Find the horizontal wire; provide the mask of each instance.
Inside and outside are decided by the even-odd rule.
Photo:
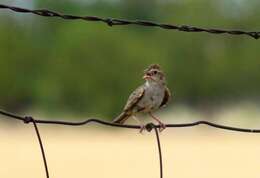
[[[0,114],[15,119],[23,121],[23,122],[28,123],[33,122],[33,119],[36,123],[43,124],[55,124],[62,125],[75,126],[79,126],[86,125],[91,123],[95,123],[108,126],[124,128],[135,129],[140,129],[140,125],[129,125],[125,124],[125,125],[114,123],[113,123],[99,119],[89,119],[78,122],[61,121],[57,120],[37,120],[30,116],[22,116],[8,112],[1,110],[0,109]],[[223,125],[217,124],[207,121],[200,120],[202,121],[190,122],[192,123],[172,124],[168,124],[164,125],[168,128],[179,127],[191,127],[201,125],[205,125],[220,129],[234,131],[240,132],[255,133],[260,133],[260,129],[255,129],[241,128]],[[148,123],[145,128],[149,131],[150,131],[154,128],[160,128],[160,125],[155,125],[152,123]]]
[[[185,32],[204,32],[214,34],[219,34],[240,35],[246,35],[255,39],[259,39],[260,35],[260,31],[251,31],[233,30],[229,30],[210,28],[204,28],[187,25],[177,25],[161,23],[149,21],[141,20],[130,20],[111,18],[105,18],[94,16],[80,16],[64,14],[49,10],[45,9],[41,9],[33,10],[19,7],[4,5],[5,4],[0,4],[0,9],[7,9],[20,13],[29,13],[41,16],[48,17],[57,17],[61,18],[65,20],[80,20],[96,22],[101,22],[106,24],[110,26],[119,25],[134,25],[150,27],[157,27],[162,29],[175,30]]]
[[[33,10],[17,7],[0,4],[0,9],[8,9],[16,12],[23,13],[30,13],[41,16],[50,17],[58,17],[67,20],[81,20],[90,21],[101,22],[105,23],[110,26],[119,25],[134,25],[152,27],[158,27],[163,29],[183,31],[184,32],[205,32],[213,34],[218,34],[241,35],[246,35],[255,39],[259,39],[260,35],[260,32],[254,31],[229,30],[217,29],[209,29],[191,26],[185,25],[179,25],[166,24],[148,21],[140,20],[127,20],[111,18],[103,18],[95,16],[82,16],[68,15],[44,9]],[[0,114],[14,119],[22,121],[25,123],[33,123],[36,132],[40,147],[43,159],[46,175],[47,178],[49,178],[49,173],[45,154],[39,131],[36,123],[43,124],[53,124],[73,126],[79,126],[88,124],[95,123],[108,126],[124,128],[136,129],[140,129],[140,126],[136,125],[124,125],[113,123],[98,119],[88,119],[83,121],[77,122],[73,122],[53,120],[37,120],[30,116],[22,116],[12,113],[0,110]],[[195,122],[179,124],[166,124],[166,127],[191,127],[201,125],[207,125],[216,128],[227,130],[240,132],[255,133],[260,133],[260,129],[254,129],[240,128],[222,125],[206,121],[197,121]],[[161,146],[158,132],[157,129],[161,127],[152,123],[148,123],[145,128],[149,131],[155,129],[159,156],[160,170],[160,177],[163,178],[163,166],[162,159]]]
[[[91,122],[95,122],[101,124],[107,125],[120,127],[133,128],[140,129],[140,126],[128,125],[120,125],[111,123],[96,119],[90,119],[80,122],[71,122],[59,121],[39,120],[35,120],[33,117],[29,116],[22,116],[8,112],[1,110],[0,109],[0,114],[14,119],[22,121],[27,124],[31,123],[33,124],[40,148],[43,161],[45,170],[46,178],[50,178],[49,173],[47,159],[45,154],[45,150],[43,144],[38,127],[37,126],[38,123],[47,124],[56,124],[65,125],[76,126],[83,125],[87,124]],[[157,143],[159,159],[160,171],[160,178],[163,178],[163,168],[162,155],[160,139],[158,131],[158,127],[152,123],[149,123],[146,128],[149,132],[154,128],[155,132]]]

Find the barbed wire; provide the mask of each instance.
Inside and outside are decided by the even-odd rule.
[[[58,124],[62,125],[79,126],[87,124],[93,122],[99,123],[100,124],[113,126],[120,127],[136,129],[140,129],[140,126],[132,125],[123,125],[115,124],[103,121],[104,120],[94,119],[89,119],[82,122],[71,122],[59,121],[41,120],[37,120],[30,116],[22,116],[8,112],[1,110],[0,109],[0,114],[11,118],[14,119],[22,121],[26,124],[33,123],[33,124],[38,140],[41,151],[43,161],[45,170],[46,178],[49,178],[49,174],[47,161],[42,141],[39,130],[37,126],[37,123],[46,124]],[[150,132],[154,128],[157,142],[159,158],[160,170],[160,178],[163,178],[163,167],[162,156],[160,139],[158,131],[158,126],[157,126],[152,123],[150,123],[146,125],[146,130]]]
[[[140,129],[140,126],[136,125],[125,125],[113,123],[98,119],[88,119],[83,121],[77,122],[73,122],[54,120],[37,120],[30,116],[22,116],[1,110],[0,109],[0,114],[17,120],[22,121],[27,124],[32,122],[37,136],[41,151],[45,169],[46,177],[47,178],[49,178],[49,174],[47,162],[43,145],[40,135],[39,128],[38,130],[37,124],[54,124],[61,125],[76,126],[80,126],[92,123],[100,124],[102,125],[116,127],[132,129]],[[217,124],[211,122],[205,121],[201,120],[203,121],[198,121],[189,123],[177,124],[166,124],[167,129],[168,128],[179,127],[191,127],[201,125],[206,125],[211,127],[216,128],[232,131],[240,132],[253,133],[260,133],[260,129],[251,129],[234,127]],[[160,127],[159,125],[155,125],[152,123],[148,123],[145,127],[148,132],[149,132],[154,129],[156,137],[158,150],[159,157],[160,171],[160,178],[163,178],[163,166],[162,155],[160,139],[159,135],[158,130]]]
[[[102,22],[110,26],[121,25],[134,25],[152,27],[157,27],[162,29],[175,30],[186,32],[205,32],[213,34],[218,34],[241,35],[246,35],[255,39],[259,39],[260,35],[260,32],[256,31],[227,30],[211,28],[210,29],[191,26],[189,25],[177,25],[160,23],[142,20],[128,20],[112,18],[105,18],[94,16],[82,16],[68,15],[45,9],[32,10],[19,7],[11,6],[0,4],[0,9],[8,9],[20,13],[29,13],[41,16],[48,17],[58,17],[65,20],[81,20],[95,22]],[[108,126],[124,128],[133,129],[140,129],[140,126],[136,125],[124,125],[113,123],[98,119],[88,119],[83,121],[77,122],[73,122],[53,120],[37,120],[30,116],[22,116],[1,110],[0,109],[0,114],[14,119],[22,121],[27,124],[32,123],[38,140],[41,152],[45,170],[46,178],[49,178],[49,174],[47,161],[43,144],[37,124],[53,124],[75,126],[80,126],[89,124],[94,123]],[[201,125],[205,125],[220,129],[239,132],[254,133],[260,133],[260,129],[251,129],[234,127],[217,124],[211,122],[200,120],[202,121],[198,121],[189,123],[177,124],[166,124],[166,128],[181,127],[191,127]],[[163,164],[161,146],[158,130],[161,127],[152,123],[148,123],[145,127],[147,131],[151,132],[154,128],[156,137],[158,150],[160,169],[160,178],[163,178]]]
[[[259,39],[260,35],[260,31],[250,31],[234,30],[230,30],[211,28],[204,28],[187,25],[177,25],[161,23],[143,20],[130,20],[111,18],[105,18],[94,16],[80,16],[64,14],[53,11],[46,9],[41,9],[33,10],[19,7],[4,5],[5,4],[0,4],[0,9],[7,9],[20,13],[29,13],[41,16],[48,17],[57,17],[61,18],[65,20],[81,20],[93,22],[102,22],[110,26],[123,25],[134,25],[152,27],[157,27],[163,29],[172,30],[176,30],[184,32],[204,32],[214,34],[219,34],[240,35],[246,35],[255,39]]]

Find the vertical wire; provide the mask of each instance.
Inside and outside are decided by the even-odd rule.
[[[157,143],[159,156],[160,170],[160,178],[163,178],[163,165],[162,156],[161,145],[159,135],[158,130],[155,126],[154,128],[156,136]]]
[[[43,145],[40,135],[39,130],[36,123],[34,119],[32,119],[32,122],[34,126],[36,134],[37,134],[38,141],[40,146],[42,156],[44,164],[46,176],[46,178],[49,178],[49,174],[47,162],[45,154]]]

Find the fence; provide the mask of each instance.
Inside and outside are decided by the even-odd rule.
[[[88,119],[81,122],[71,122],[52,120],[37,120],[30,116],[21,116],[1,110],[0,109],[0,114],[18,120],[22,121],[26,124],[32,123],[34,127],[38,140],[44,164],[44,166],[46,174],[46,178],[50,178],[49,174],[47,160],[45,154],[44,148],[40,134],[37,124],[54,124],[63,125],[76,126],[80,126],[92,123],[100,124],[108,126],[125,128],[126,129],[140,129],[140,126],[134,125],[124,125],[107,122],[99,119]],[[168,128],[179,127],[191,127],[201,125],[207,125],[216,128],[227,130],[240,132],[255,133],[260,133],[260,129],[252,129],[240,128],[222,125],[217,124],[206,121],[197,121],[197,122],[178,124],[166,124],[167,129]],[[163,178],[163,164],[161,146],[160,139],[158,131],[159,125],[154,125],[153,123],[149,123],[145,126],[146,130],[150,132],[154,129],[157,141],[158,150],[160,167],[160,178]]]
[[[206,29],[206,28],[197,27],[188,25],[178,25],[159,23],[150,21],[138,20],[128,20],[112,18],[105,18],[94,16],[79,16],[63,14],[49,10],[44,9],[34,10],[33,10],[17,7],[0,4],[0,9],[8,9],[16,12],[23,13],[29,13],[41,16],[50,17],[58,17],[65,20],[81,20],[93,22],[101,22],[107,24],[108,26],[127,25],[134,25],[150,27],[158,27],[162,29],[175,30],[181,31],[184,32],[205,32],[215,34],[219,34],[240,35],[246,35],[255,39],[259,39],[260,35],[260,31],[251,31],[233,30],[229,30],[210,28]]]
[[[17,7],[0,4],[0,9],[8,9],[16,12],[23,13],[29,13],[41,16],[50,17],[58,17],[62,19],[69,20],[82,20],[96,22],[102,22],[110,26],[123,25],[134,25],[152,27],[158,27],[162,29],[175,30],[186,32],[205,32],[215,34],[243,35],[246,35],[255,39],[258,39],[260,36],[260,32],[254,31],[229,30],[217,29],[208,29],[185,25],[179,25],[165,24],[154,22],[139,20],[135,20],[133,21],[120,19],[110,18],[104,18],[93,16],[79,16],[62,14],[57,12],[52,11],[43,9],[37,10],[33,10]],[[118,127],[128,129],[140,129],[140,126],[134,125],[124,125],[107,122],[99,119],[88,119],[81,122],[71,122],[52,120],[37,120],[30,116],[22,116],[4,111],[0,109],[0,114],[8,117],[14,119],[22,121],[26,124],[32,123],[34,127],[37,137],[41,151],[43,161],[46,175],[46,178],[50,178],[49,174],[47,161],[45,152],[43,144],[39,130],[37,124],[53,124],[75,126],[80,126],[92,123],[100,124],[113,127]],[[260,133],[260,129],[254,129],[240,128],[222,125],[217,124],[210,122],[201,120],[196,122],[179,124],[166,124],[166,128],[183,127],[191,127],[201,125],[207,125],[211,127],[221,129],[239,132],[254,133]],[[161,146],[160,139],[158,131],[159,125],[155,125],[152,123],[148,123],[145,127],[147,131],[151,132],[154,129],[157,142],[158,151],[160,168],[160,178],[163,178],[163,164]]]

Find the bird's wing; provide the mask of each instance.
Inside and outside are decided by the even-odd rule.
[[[165,91],[163,100],[161,104],[160,103],[160,107],[162,107],[166,105],[170,100],[171,99],[171,95],[170,90],[166,87],[165,86]]]
[[[143,85],[139,87],[130,95],[124,108],[124,112],[125,110],[126,112],[132,110],[141,99],[144,96],[145,90],[143,86]]]

